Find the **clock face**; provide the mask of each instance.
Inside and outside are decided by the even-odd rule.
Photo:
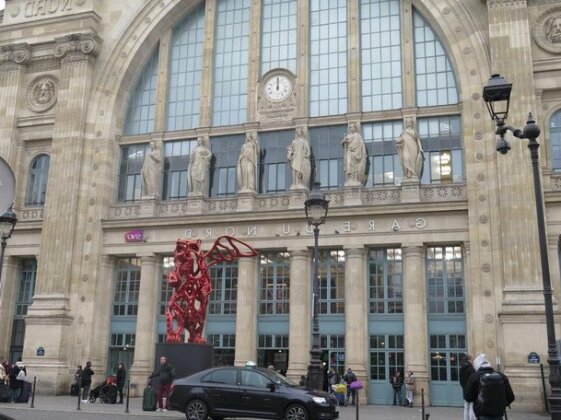
[[[265,81],[264,88],[264,93],[266,97],[272,100],[276,101],[280,101],[286,99],[291,93],[293,88],[291,79],[285,75],[279,74],[272,76]]]

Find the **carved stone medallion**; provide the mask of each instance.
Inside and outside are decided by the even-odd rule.
[[[29,86],[27,90],[26,100],[28,108],[32,111],[39,113],[47,111],[55,105],[58,95],[58,87],[59,83],[58,79],[50,75],[43,75],[34,79]]]
[[[561,6],[557,6],[546,11],[539,16],[533,28],[533,35],[536,42],[541,48],[549,52],[560,54],[561,52]]]

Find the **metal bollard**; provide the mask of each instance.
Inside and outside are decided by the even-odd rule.
[[[359,389],[355,389],[356,396],[356,420],[359,420]]]
[[[128,380],[127,383],[127,389],[126,400],[126,404],[125,413],[130,413],[129,408],[130,390],[130,380]]]
[[[36,384],[36,376],[34,376],[33,383],[32,391],[31,400],[30,408],[35,408],[34,403],[35,394]]]
[[[424,394],[424,388],[422,388],[421,391],[421,420],[425,420],[425,411]]]

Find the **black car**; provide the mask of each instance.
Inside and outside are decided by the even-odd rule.
[[[323,391],[311,391],[299,386],[280,374],[266,369],[229,366],[209,369],[174,381],[169,398],[169,405],[171,409],[184,412],[188,420],[206,420],[209,416],[214,420],[221,420],[225,417],[248,417],[291,420],[305,420],[320,419],[331,420],[339,417],[336,398]]]

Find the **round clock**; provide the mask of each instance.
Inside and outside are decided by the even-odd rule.
[[[282,101],[289,97],[292,92],[293,88],[293,83],[290,77],[284,74],[274,74],[266,79],[264,82],[263,89],[264,94],[269,100],[276,101]]]

